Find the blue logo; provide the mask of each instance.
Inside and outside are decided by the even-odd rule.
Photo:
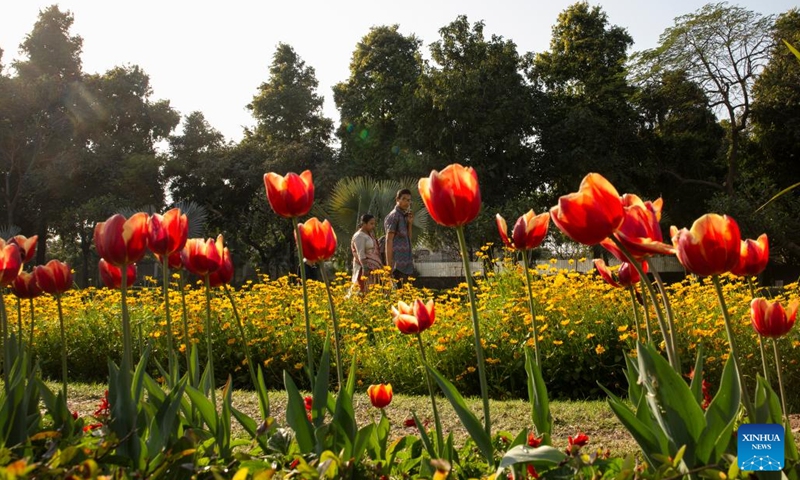
[[[778,471],[784,468],[784,443],[785,433],[784,426],[780,424],[741,424],[738,430],[738,437],[737,448],[739,469],[746,471]]]

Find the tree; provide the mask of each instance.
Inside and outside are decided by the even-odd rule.
[[[800,11],[793,9],[777,17],[772,33],[772,46],[769,61],[753,85],[753,97],[752,112],[754,137],[764,157],[758,166],[763,174],[771,174],[773,178],[780,179],[778,185],[782,188],[800,182],[800,173],[796,167],[800,158],[800,62],[782,41],[788,42],[796,47],[800,47]]]
[[[584,175],[592,171],[603,173],[619,188],[625,190],[649,183],[647,167],[640,162],[642,158],[636,136],[636,114],[630,103],[636,90],[628,83],[626,70],[627,52],[633,40],[624,28],[610,25],[606,13],[599,7],[580,2],[572,5],[559,14],[557,23],[553,27],[549,51],[528,56],[529,68],[527,74],[540,100],[540,107],[534,114],[535,128],[540,149],[539,172],[545,188],[545,196],[551,203],[559,196],[574,190]]]
[[[415,153],[414,129],[418,119],[414,112],[416,103],[415,94],[424,68],[419,49],[422,42],[413,35],[405,36],[400,33],[397,25],[373,27],[357,44],[350,63],[350,78],[334,86],[334,100],[341,113],[341,123],[337,131],[341,144],[339,163],[342,175],[347,176],[367,175],[377,178],[398,177],[412,172]]]
[[[746,131],[750,120],[753,84],[768,60],[773,41],[770,35],[774,17],[762,15],[744,8],[723,3],[707,4],[697,11],[677,18],[674,25],[663,32],[657,48],[643,53],[641,59],[647,75],[658,76],[665,70],[685,71],[687,79],[700,85],[708,97],[712,108],[717,109],[725,116],[728,139],[727,168],[723,184],[727,195],[734,195],[739,174],[742,136]]]

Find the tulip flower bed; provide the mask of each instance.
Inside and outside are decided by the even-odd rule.
[[[544,375],[552,397],[571,399],[604,396],[597,385],[597,380],[618,391],[627,387],[621,371],[625,364],[622,354],[633,349],[635,337],[626,291],[609,286],[597,275],[558,271],[546,262],[532,270]],[[342,273],[332,283],[342,330],[342,343],[345,366],[355,356],[358,362],[357,381],[360,386],[389,381],[397,391],[409,394],[427,394],[427,387],[420,375],[415,339],[399,333],[392,323],[390,306],[401,300],[409,302],[416,298],[434,298],[437,306],[436,322],[427,332],[429,361],[448,376],[465,395],[479,395],[464,286],[436,292],[408,287],[402,290],[374,289],[364,298],[345,299],[350,279]],[[250,341],[254,361],[263,365],[269,388],[282,389],[282,371],[299,372],[305,360],[301,287],[287,278],[263,279],[237,290],[234,295]],[[501,273],[477,280],[487,352],[487,372],[493,398],[526,398],[522,345],[532,345],[521,267],[510,265]],[[70,378],[80,381],[105,382],[106,372],[96,366],[105,364],[107,358],[120,359],[119,290],[91,289],[68,291],[63,297]],[[710,283],[689,278],[669,287],[677,316],[676,327],[686,372],[690,369],[699,342],[705,344],[707,380],[714,385],[728,356],[724,330]],[[211,302],[215,317],[212,334],[217,369],[234,374],[234,384],[248,389],[249,380],[229,301],[218,290]],[[166,325],[161,289],[153,286],[134,289],[129,298],[137,348],[141,339],[155,344],[153,358],[165,363]],[[46,377],[60,379],[60,341],[56,303],[49,296],[35,299],[34,351]],[[725,285],[747,369],[760,368],[756,338],[750,325],[748,285],[740,279],[729,277]],[[322,349],[328,319],[324,287],[321,282],[309,282],[309,303],[317,353]],[[204,291],[195,285],[186,286],[189,311],[189,334],[195,343],[204,338]],[[786,366],[800,363],[800,340],[794,335],[784,348]],[[785,286],[781,298],[792,299],[800,297],[797,283]],[[787,368],[787,385],[800,385],[798,368]],[[185,345],[182,329],[174,322],[174,340],[182,352]],[[28,308],[23,308],[23,332],[29,329]],[[180,293],[171,291],[171,305],[180,306]],[[16,324],[16,308],[9,308],[11,323]],[[6,305],[13,306],[15,298],[6,296]]]
[[[796,380],[797,340],[778,342],[792,332],[800,302],[796,283],[778,293],[756,288],[752,281],[769,260],[768,237],[742,240],[737,222],[726,215],[706,214],[687,229],[670,228],[671,243],[665,243],[659,223],[663,202],[622,195],[601,174],[588,173],[577,192],[561,197],[548,214],[524,213],[512,228],[497,214],[498,231],[505,247],[502,270],[477,279],[471,274],[464,229],[481,211],[477,171],[454,163],[419,180],[419,193],[432,219],[456,231],[466,283],[446,292],[375,286],[367,296],[346,296],[346,275],[333,278],[321,267],[322,283],[293,278],[263,279],[235,291],[229,286],[235,270],[223,237],[187,239],[187,218],[176,208],[162,215],[115,215],[95,226],[94,241],[106,290],[73,291],[70,268],[57,260],[20,275],[37,240],[20,237],[0,242],[0,283],[19,297],[15,327],[11,298],[0,295],[3,392],[0,401],[0,476],[14,478],[297,478],[615,478],[742,477],[763,458],[737,459],[736,431],[766,424],[783,443],[785,461],[769,462],[789,478],[800,478],[800,456],[789,423],[787,398],[796,398]],[[270,208],[293,223],[299,264],[325,262],[335,255],[337,240],[329,221],[306,217],[315,199],[312,173],[263,176]],[[614,415],[639,445],[641,455],[617,458],[593,449],[583,431],[568,436],[566,448],[555,447],[550,397],[596,397],[602,390]],[[584,245],[601,245],[624,264],[615,272],[596,259],[597,276],[553,270],[547,264],[521,269],[515,262],[517,251],[526,265],[529,252],[542,243],[551,222],[567,236]],[[403,424],[416,434],[393,438],[387,411],[395,392],[424,393],[430,395],[432,424],[413,413]],[[90,418],[69,412],[68,379],[102,380],[98,367],[108,367],[106,396]],[[532,421],[517,432],[499,432],[488,397],[528,397]],[[650,256],[674,255],[695,278],[668,288],[648,263]],[[130,288],[130,278],[148,249],[163,265],[162,287]],[[459,446],[440,420],[442,395],[470,437]],[[258,414],[251,416],[232,403],[235,385],[252,386],[258,401]],[[366,395],[378,414],[365,423],[355,416],[356,395]],[[269,386],[286,391],[286,409],[278,419],[270,407]],[[46,386],[36,365],[61,382],[59,393]],[[463,394],[481,395],[480,415],[465,400]],[[232,421],[240,424],[247,438],[233,438]],[[186,271],[200,278],[197,288],[186,286]],[[179,272],[171,283],[170,268]]]

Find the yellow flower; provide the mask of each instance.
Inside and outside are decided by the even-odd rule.
[[[605,348],[602,345],[598,344],[595,349],[596,354],[599,355],[603,354],[605,352]]]
[[[559,346],[563,344],[563,341],[559,340],[553,340],[553,344],[557,346]]]

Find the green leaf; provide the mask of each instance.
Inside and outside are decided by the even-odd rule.
[[[540,446],[536,448],[521,445],[513,448],[506,452],[501,461],[495,476],[499,477],[505,469],[519,463],[532,463],[536,467],[545,468],[557,465],[567,459],[566,453],[560,450],[550,446]]]
[[[288,398],[287,403],[286,418],[287,422],[294,431],[297,442],[300,449],[301,453],[306,454],[310,453],[314,450],[315,438],[311,423],[308,420],[303,399],[295,383],[286,371],[284,371],[284,383],[287,393]]]
[[[158,436],[151,431],[147,442],[148,450],[154,452],[160,452],[165,446],[169,445],[171,440],[179,437],[181,427],[178,414],[180,408],[184,390],[186,386],[186,377],[183,378],[169,394],[159,408],[152,421],[157,428]]]
[[[353,457],[358,464],[360,462],[368,446],[374,438],[374,431],[376,426],[373,422],[357,431],[356,438],[353,448]],[[373,462],[382,460],[384,459],[379,457],[377,458],[372,458]],[[376,451],[378,449],[376,444]]]
[[[782,411],[779,398],[770,385],[764,378],[758,375],[757,380],[755,406],[756,423],[782,423]]]
[[[705,412],[706,430],[698,441],[697,450],[695,455],[698,461],[703,464],[711,464],[718,463],[727,449],[740,407],[741,395],[741,388],[732,357],[729,356],[724,367],[718,391]]]
[[[420,438],[426,450],[431,458],[437,458],[437,454],[434,448],[430,438],[427,432],[423,423],[419,419],[416,414],[416,412],[412,412],[412,417],[413,417],[418,430],[420,434]]]
[[[684,380],[659,353],[653,346],[638,344],[637,349],[639,363],[640,379],[648,391],[647,399],[652,413],[661,428],[672,443],[670,447],[676,450],[685,444],[688,448],[687,464],[694,465],[694,452],[698,440],[703,433],[705,422],[702,410],[695,400],[689,387]]]
[[[624,372],[628,381],[628,398],[633,405],[637,405],[642,397],[643,390],[638,381],[639,379],[639,375],[638,364],[629,355],[625,355],[625,359],[627,367]]]
[[[192,403],[199,413],[211,433],[216,436],[216,432],[218,431],[218,422],[217,413],[215,407],[202,391],[190,386],[186,386],[186,392]]]
[[[701,342],[698,346],[696,360],[690,385],[690,388],[698,404],[702,404],[703,400],[702,388],[703,372],[703,361],[704,357],[703,352],[703,343]]]
[[[346,445],[352,446],[355,442],[356,438],[357,426],[352,402],[352,398],[347,388],[343,389],[345,390],[340,391],[336,399],[336,404],[332,421],[333,425],[342,433],[347,441]],[[337,445],[337,451],[341,450],[344,445]],[[348,457],[351,452],[347,451]]]
[[[463,398],[453,385],[436,370],[431,366],[426,364],[427,369],[433,376],[458,416],[462,424],[490,465],[494,465],[493,450],[493,446],[489,434],[485,431],[483,426],[476,416],[469,408],[466,404]]]
[[[270,404],[269,397],[261,365],[258,366],[256,391],[258,395],[260,410],[262,417],[262,421],[270,417]]]
[[[620,421],[636,441],[647,461],[651,465],[658,466],[660,462],[654,461],[653,454],[657,454],[668,455],[667,440],[665,435],[659,430],[655,431],[639,419],[622,400],[602,385],[599,386],[609,395],[608,402],[610,407]],[[647,409],[647,404],[643,401],[643,407]]]
[[[537,430],[537,434],[541,436],[544,445],[551,445],[552,423],[552,416],[550,411],[548,395],[544,381],[539,367],[536,362],[534,354],[529,347],[525,349],[528,393],[532,416],[532,421]]]
[[[313,423],[316,429],[323,425],[325,408],[327,401],[330,373],[330,337],[326,335],[319,367],[317,371],[316,380],[313,387],[313,398],[311,411]]]

